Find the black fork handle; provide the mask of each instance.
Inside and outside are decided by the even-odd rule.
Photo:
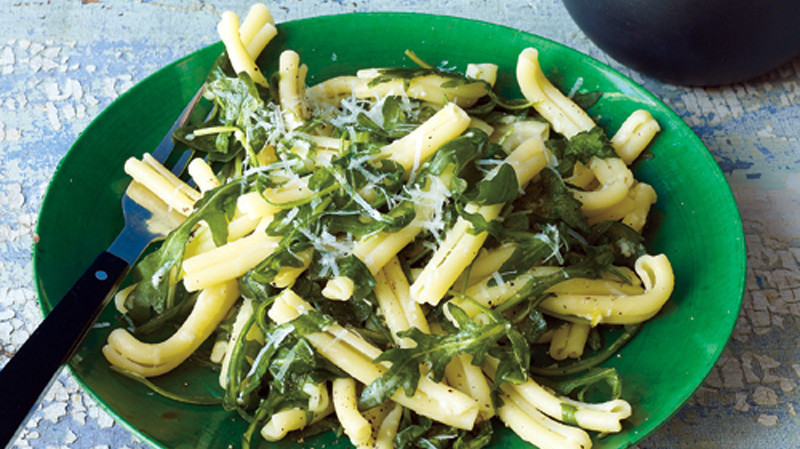
[[[129,263],[109,252],[105,251],[99,255],[68,292],[56,305],[30,337],[0,371],[0,444],[4,447],[10,447],[30,415],[38,404],[59,370],[74,354],[91,327],[128,271]]]

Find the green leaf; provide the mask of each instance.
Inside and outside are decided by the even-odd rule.
[[[355,239],[382,231],[390,233],[398,231],[412,222],[416,216],[416,212],[413,201],[402,201],[388,212],[380,215],[380,221],[371,217],[367,218],[359,214],[332,214],[326,215],[323,219],[330,232],[343,232],[352,235]]]
[[[228,162],[234,159],[244,150],[251,152],[264,146],[274,125],[269,123],[269,115],[278,107],[271,102],[267,103],[262,98],[269,98],[268,94],[252,81],[246,73],[241,73],[236,76],[228,76],[222,65],[216,65],[206,84],[204,96],[213,102],[216,113],[211,119],[201,125],[193,125],[180,128],[173,134],[175,138],[213,161]],[[213,130],[208,134],[202,131],[220,127],[226,131],[220,132]],[[237,130],[240,134],[236,134],[231,130]]]
[[[204,96],[211,99],[219,109],[218,120],[225,125],[242,125],[245,116],[249,113],[253,113],[264,106],[264,102],[261,98],[258,88],[244,71],[235,77],[220,77],[206,85]]]
[[[446,71],[435,68],[414,67],[412,68],[394,68],[380,69],[377,76],[368,82],[368,87],[371,88],[383,83],[393,81],[399,79],[403,81],[407,89],[411,81],[416,78],[434,75],[444,79],[440,87],[445,88],[451,88],[478,82],[485,84],[487,87],[487,93],[490,89],[488,83],[478,80],[474,80],[456,72]]]
[[[551,169],[546,169],[541,171],[526,189],[526,193],[522,201],[525,208],[531,210],[537,221],[544,223],[551,223],[562,221],[570,227],[585,233],[589,233],[589,226],[586,218],[581,209],[582,204],[571,193],[558,173]]]
[[[261,302],[274,294],[272,289],[269,285],[275,278],[283,267],[302,267],[305,263],[296,255],[311,247],[307,240],[279,246],[275,251],[239,279],[240,292],[245,297],[257,302]]]
[[[621,265],[633,266],[636,260],[643,255],[647,254],[644,237],[636,231],[623,223],[616,221],[607,221],[596,224],[592,227],[593,241],[596,245],[607,245],[614,254],[616,262]]]
[[[201,134],[202,133],[195,134],[196,131],[209,128],[215,128],[224,125],[215,119],[211,120],[203,123],[189,125],[176,129],[173,134],[174,139],[184,144],[189,148],[201,154],[207,155],[210,161],[228,162],[237,156],[244,147],[232,138],[232,132]]]
[[[196,210],[202,215],[202,219],[208,226],[212,234],[212,238],[216,246],[221,246],[227,243],[228,235],[228,224],[233,217],[236,209],[236,203],[238,198],[242,193],[243,185],[234,183],[233,186],[223,190],[222,187],[230,186],[230,184],[218,187],[219,191],[210,190],[208,195],[204,195],[195,205]]]
[[[274,355],[269,366],[269,372],[272,378],[268,384],[268,394],[260,402],[256,413],[243,437],[243,447],[248,447],[255,429],[262,427],[273,413],[290,408],[299,408],[307,410],[309,396],[305,391],[306,385],[319,383],[334,378],[329,373],[324,373],[324,365],[316,355],[315,351],[305,339],[295,339],[293,344],[283,344]]]
[[[274,275],[266,282],[262,282],[254,277],[254,270],[250,270],[250,271],[238,279],[239,290],[242,297],[250,300],[257,304],[265,301],[278,292],[268,284],[274,277]]]
[[[232,214],[236,198],[243,193],[243,185],[235,182],[220,186],[207,192],[195,205],[194,212],[182,223],[171,232],[157,250],[147,255],[134,267],[133,275],[137,285],[126,300],[125,305],[129,311],[128,315],[135,322],[142,322],[154,314],[158,315],[175,306],[183,285],[177,281],[184,255],[185,247],[196,225],[203,220],[207,222],[212,232],[215,242],[227,240],[227,220]]]
[[[593,91],[589,92],[576,92],[572,97],[572,101],[576,103],[581,109],[586,110],[590,108],[596,104],[601,98],[604,92],[601,91]]]
[[[496,308],[499,312],[505,312],[511,309],[523,301],[531,301],[532,308],[536,307],[540,301],[546,297],[545,290],[565,280],[573,278],[596,278],[610,269],[614,260],[613,255],[606,245],[598,247],[587,247],[584,254],[569,253],[566,257],[566,266],[550,274],[538,276],[527,274],[520,275],[515,282],[524,282],[523,286],[519,289],[517,293],[508,299]]]
[[[404,414],[394,441],[394,448],[399,449],[421,448],[430,449],[480,449],[487,446],[491,441],[493,434],[493,427],[491,421],[478,422],[472,430],[459,429],[439,423],[435,423],[425,416],[415,416],[413,419],[410,411],[404,410]]]
[[[461,327],[457,332],[449,335],[437,335],[427,334],[414,327],[397,334],[403,338],[409,338],[415,341],[416,346],[408,348],[393,348],[385,351],[373,361],[377,363],[385,361],[392,363],[390,368],[364,389],[360,398],[360,407],[371,408],[386,400],[399,389],[403,388],[407,396],[412,396],[416,390],[420,375],[420,364],[428,365],[433,381],[439,381],[443,378],[445,368],[452,358],[459,354],[466,353],[472,355],[472,364],[482,365],[491,346],[511,330],[510,322],[502,322],[480,325],[470,320],[464,311],[457,307],[451,307],[451,312]]]
[[[274,358],[281,346],[294,330],[294,327],[287,323],[276,326],[264,333],[264,337],[265,343],[259,351],[248,372],[242,381],[238,397],[249,396],[255,393],[258,388],[260,388]]]
[[[362,300],[371,294],[377,283],[369,269],[359,258],[351,254],[337,260],[340,272],[340,276],[345,276],[351,279],[354,284],[354,288],[352,300],[358,301]]]
[[[317,311],[311,310],[300,315],[291,321],[290,322],[297,334],[302,337],[315,333],[322,332],[327,327],[337,322],[330,317]]]
[[[413,131],[418,122],[411,114],[407,113],[401,105],[401,99],[395,96],[385,97],[382,108],[383,122],[383,127],[388,137],[395,139],[400,138]]]
[[[433,421],[426,417],[417,415],[418,419],[416,423],[412,421],[412,413],[409,409],[404,409],[400,425],[394,439],[394,449],[409,449],[417,447],[417,443],[431,428]]]
[[[225,398],[236,397],[236,402],[225,401],[228,408],[238,408],[241,413],[255,399],[259,397],[256,393],[262,394],[255,412],[243,437],[244,447],[249,447],[252,434],[266,422],[273,413],[291,407],[307,408],[309,395],[303,389],[308,384],[317,384],[343,375],[338,369],[331,369],[330,363],[320,357],[303,336],[318,332],[333,323],[331,319],[315,311],[311,311],[301,315],[289,322],[276,326],[265,335],[266,343],[256,357],[246,377],[229,372],[228,390]],[[241,342],[234,347],[234,358]],[[241,335],[247,335],[247,326]]]
[[[489,205],[506,203],[516,198],[520,192],[520,188],[515,170],[509,163],[504,163],[486,177],[475,185],[472,190],[468,191],[465,196],[469,201],[482,205]]]
[[[618,372],[613,368],[591,368],[584,374],[576,378],[563,381],[555,385],[555,388],[566,396],[576,391],[576,396],[579,401],[584,402],[587,400],[587,395],[600,384],[604,384],[609,387],[610,391],[608,395],[601,400],[595,402],[603,402],[618,399],[622,396],[622,382]],[[562,404],[562,414],[564,406],[569,404]]]
[[[294,346],[288,347],[279,345],[276,349],[274,355],[274,360],[269,365],[269,371],[273,379],[277,380],[272,385],[274,390],[280,393],[285,394],[292,392],[293,387],[300,383],[297,379],[298,375],[309,373],[317,367],[316,352],[306,339],[298,339]],[[300,399],[301,405],[305,405],[308,397],[304,392],[296,399]]]
[[[543,334],[547,331],[548,325],[542,313],[536,310],[531,310],[524,314],[524,318],[518,324],[520,332],[529,344],[530,345],[535,344]]]
[[[493,427],[491,421],[484,421],[477,424],[472,431],[461,430],[458,438],[452,443],[452,449],[480,449],[488,446],[491,442],[493,435]]]
[[[423,169],[425,174],[436,176],[440,175],[450,168],[454,174],[458,174],[471,162],[482,155],[489,143],[487,134],[473,127],[460,136],[453,139],[442,145],[424,165]]]
[[[151,334],[169,328],[171,324],[177,324],[182,323],[191,312],[193,308],[199,293],[188,294],[182,286],[179,286],[177,296],[180,298],[173,307],[166,310],[162,313],[154,316],[147,321],[138,325],[134,329],[134,334],[139,336]]]
[[[494,380],[493,387],[496,388],[505,381],[517,384],[526,381],[528,376],[527,369],[530,364],[531,357],[529,344],[520,331],[517,326],[512,325],[500,312],[482,306],[483,315],[493,323],[508,325],[505,336],[509,344],[494,346],[489,349],[489,353],[499,361]],[[468,319],[463,311],[454,315],[452,304],[449,308],[452,316],[459,325]]]
[[[571,176],[573,172],[575,162],[579,161],[584,164],[588,164],[593,156],[602,159],[618,157],[603,129],[596,126],[590,130],[581,132],[575,135],[570,139],[551,138],[546,143],[547,148],[555,155],[559,162],[556,168],[561,176],[566,177]]]
[[[439,175],[445,172],[450,167],[455,175],[461,173],[468,164],[489,154],[492,146],[488,136],[485,132],[476,128],[470,128],[460,136],[449,141],[440,147],[426,165],[427,172],[433,175]]]

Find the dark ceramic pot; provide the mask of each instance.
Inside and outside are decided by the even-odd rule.
[[[562,0],[568,11],[576,23],[594,43],[618,61],[642,73],[670,83],[689,85],[718,85],[743,81],[773,69],[800,55],[800,0]]]

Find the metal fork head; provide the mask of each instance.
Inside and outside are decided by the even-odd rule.
[[[122,209],[125,222],[125,226],[110,247],[109,251],[124,259],[131,265],[138,259],[145,248],[152,242],[162,239],[185,219],[185,218],[139,182],[131,181],[122,198]],[[174,131],[188,123],[199,104],[205,87],[201,86],[160,143],[151,154],[155,160],[163,164],[169,157],[176,147],[172,137]],[[178,176],[182,173],[192,156],[192,152],[187,150],[180,157],[171,169],[172,173]]]
[[[182,222],[186,218],[172,208],[147,188],[138,182],[132,181],[122,199],[122,206],[125,222],[144,227],[140,232],[152,234],[152,240],[157,240],[164,237]]]

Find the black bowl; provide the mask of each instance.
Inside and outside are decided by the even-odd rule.
[[[718,85],[743,81],[764,73],[800,55],[800,1],[796,0],[562,0],[569,13],[577,24],[592,41],[616,60],[638,71],[666,82],[688,85]]]

